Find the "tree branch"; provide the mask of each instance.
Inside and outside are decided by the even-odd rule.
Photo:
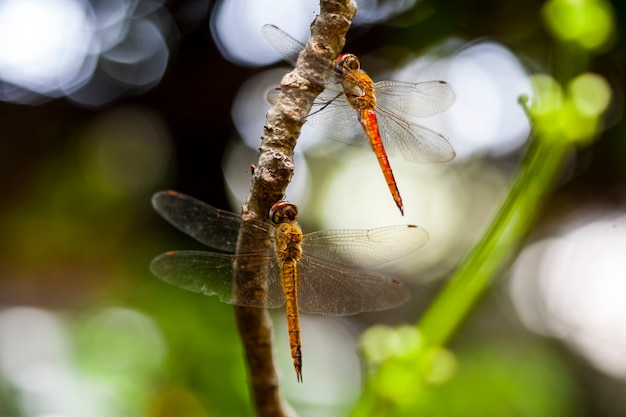
[[[267,114],[258,161],[252,176],[250,193],[242,209],[242,218],[245,224],[252,219],[268,220],[269,211],[272,205],[283,197],[294,171],[293,154],[297,139],[315,98],[325,88],[314,80],[326,79],[327,75],[319,72],[324,70],[308,63],[318,61],[316,55],[332,60],[340,53],[345,41],[344,37],[356,12],[355,0],[321,0],[320,15],[316,17],[311,27],[311,36],[293,71],[284,76],[281,85],[281,92],[275,105]],[[252,400],[259,416],[290,416],[295,414],[280,398],[279,382],[275,367],[272,343],[272,323],[267,310],[247,307],[235,307],[236,320],[242,340],[249,371]],[[252,291],[260,297],[265,296],[267,288],[266,272],[240,264],[236,266],[235,294]],[[240,233],[237,252],[249,252],[259,245],[259,241],[251,241],[249,233]]]

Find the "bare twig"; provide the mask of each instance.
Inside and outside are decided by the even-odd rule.
[[[281,85],[281,93],[275,105],[267,114],[258,161],[252,177],[250,193],[242,209],[244,223],[252,219],[268,220],[268,214],[271,206],[283,197],[294,171],[293,151],[302,126],[315,98],[324,89],[316,80],[325,79],[328,74],[320,74],[320,68],[308,64],[315,54],[333,60],[340,52],[344,43],[344,37],[356,12],[355,0],[321,0],[320,14],[311,25],[311,36],[293,71],[284,76]],[[254,405],[259,416],[290,416],[295,414],[281,401],[278,377],[275,369],[272,344],[272,323],[267,310],[247,307],[236,307],[235,311],[238,326],[242,339],[249,371],[251,393]],[[251,291],[262,297],[266,294],[264,271],[241,264],[236,267],[236,291],[245,292]],[[250,235],[241,233],[238,243],[238,252],[243,248],[248,252],[260,243],[243,238]]]

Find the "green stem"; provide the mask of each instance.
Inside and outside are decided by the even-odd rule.
[[[522,239],[531,228],[540,209],[543,196],[549,191],[559,172],[568,150],[569,146],[558,141],[536,138],[532,143],[520,167],[508,196],[487,232],[466,258],[455,274],[426,311],[418,325],[425,342],[424,348],[445,345],[500,271],[507,265]]]

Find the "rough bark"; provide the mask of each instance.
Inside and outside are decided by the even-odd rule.
[[[316,96],[323,90],[323,86],[313,80],[326,79],[326,74],[320,73],[323,69],[309,63],[319,61],[316,55],[332,60],[340,53],[345,41],[345,35],[356,12],[356,3],[352,0],[321,0],[320,13],[311,25],[311,36],[293,71],[283,76],[280,95],[274,106],[267,114],[261,143],[259,159],[253,170],[250,193],[242,209],[244,223],[252,219],[268,220],[269,211],[272,205],[283,197],[295,169],[293,160],[294,148],[302,126]],[[248,366],[251,395],[257,414],[262,417],[271,416],[292,416],[296,414],[281,399],[272,343],[273,326],[267,310],[247,307],[235,307],[238,328],[241,336]],[[237,266],[236,284],[243,291],[255,291],[261,296],[265,295],[265,272],[242,264]],[[260,242],[248,241],[242,233],[238,242],[238,251],[249,252]]]

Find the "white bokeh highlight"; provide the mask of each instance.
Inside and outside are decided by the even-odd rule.
[[[169,47],[177,37],[177,31],[171,18],[164,8],[162,0],[113,0],[105,2],[93,2],[86,0],[0,0],[0,100],[28,104],[38,104],[51,98],[68,97],[72,102],[89,107],[102,106],[132,91],[148,89],[159,82],[166,70],[170,55]]]
[[[118,307],[109,307],[91,314],[84,314],[82,318],[90,317],[78,330],[102,336],[98,349],[97,364],[93,357],[88,366],[83,367],[86,353],[76,344],[81,334],[71,327],[70,314],[59,314],[39,308],[17,306],[0,310],[0,373],[4,376],[3,388],[13,393],[19,415],[38,416],[81,416],[106,417],[120,414],[123,410],[136,415],[128,405],[132,403],[119,380],[123,374],[124,379],[133,385],[135,395],[144,395],[147,399],[150,383],[140,386],[143,381],[157,377],[167,354],[167,347],[158,327],[148,316],[135,310]],[[126,352],[117,347],[113,349],[106,344],[114,342],[106,337],[126,336],[125,340],[144,352],[143,362],[136,357],[125,357]],[[109,383],[117,377],[117,384]]]
[[[494,42],[480,42],[464,45],[457,40],[449,40],[446,44],[434,47],[432,52],[428,53],[409,62],[391,76],[395,79],[410,82],[418,82],[438,79],[450,82],[457,94],[457,99],[454,105],[446,112],[431,118],[420,119],[420,123],[444,134],[449,138],[457,153],[457,160],[461,161],[477,154],[485,154],[497,156],[506,154],[524,145],[530,132],[530,125],[523,109],[517,101],[521,94],[530,95],[532,91],[527,72],[515,55],[503,46]],[[459,52],[450,54],[451,46]],[[440,49],[444,50],[445,55],[440,57]]]
[[[93,17],[81,0],[3,0],[0,5],[0,78],[17,86],[25,87],[37,93],[45,93],[50,91],[53,86],[55,90],[69,89],[82,80],[80,76],[84,58],[90,51],[93,38]]]
[[[309,26],[319,11],[319,3],[312,0],[294,2],[285,0],[257,0],[252,2],[245,0],[222,0],[217,3],[211,16],[210,29],[217,46],[225,59],[243,66],[255,66],[266,65],[278,61],[282,58],[267,43],[262,36],[261,31],[262,26],[266,24],[274,24],[302,42],[306,42],[309,35]]]
[[[614,210],[594,210],[578,214],[562,225],[563,232],[556,236],[542,239],[524,250],[512,269],[511,294],[516,308],[525,324],[534,331],[559,338],[590,361],[595,367],[609,375],[619,378],[626,378],[626,304],[624,300],[626,287],[626,212]]]

